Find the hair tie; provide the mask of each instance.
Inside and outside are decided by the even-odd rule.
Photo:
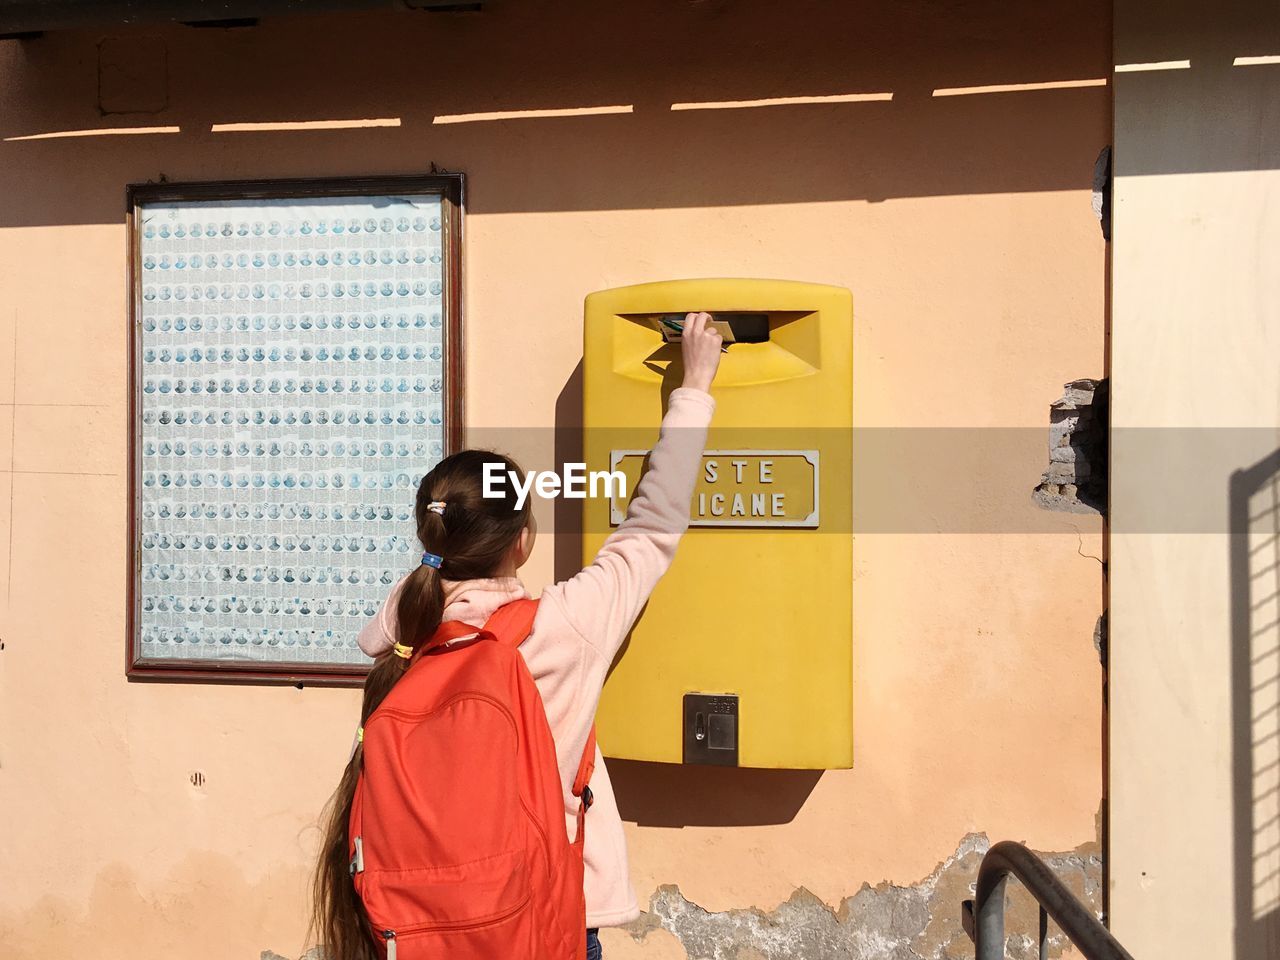
[[[427,506],[427,510],[441,516],[443,516],[445,509],[447,505],[445,501],[431,501]]]
[[[397,656],[407,660],[412,658],[414,652],[414,648],[398,642],[394,644],[392,652]]]
[[[443,562],[443,557],[429,552],[423,552],[421,560],[421,564],[439,570]]]

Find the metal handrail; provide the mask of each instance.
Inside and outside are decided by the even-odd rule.
[[[1003,960],[1005,947],[1004,922],[1006,885],[1010,874],[1019,879],[1039,905],[1039,958],[1047,960],[1048,932],[1047,916],[1052,916],[1060,928],[1087,960],[1134,960],[1131,956],[1084,904],[1079,901],[1041,859],[1024,846],[1013,841],[1003,841],[991,847],[984,857],[979,868],[975,900],[964,901],[962,908],[962,925],[976,946],[976,960]]]

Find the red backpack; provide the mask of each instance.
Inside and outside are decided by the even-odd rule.
[[[594,731],[582,759],[572,794],[581,798],[576,841],[568,842],[555,747],[538,688],[517,648],[530,632],[538,603],[523,599],[500,608],[481,629],[458,622],[443,623],[363,727],[363,765],[356,788],[349,825],[351,871],[371,929],[390,960],[496,960],[580,960],[585,954],[585,908],[583,888],[583,819],[591,798],[588,786],[595,755]],[[447,641],[479,633],[476,641],[447,648]]]

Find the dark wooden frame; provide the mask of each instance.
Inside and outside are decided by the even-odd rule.
[[[137,229],[139,209],[147,203],[231,199],[277,199],[421,193],[440,195],[442,203],[444,390],[444,447],[446,455],[462,448],[464,430],[462,295],[462,250],[465,185],[462,173],[325,179],[299,179],[131,184],[126,190],[126,222],[128,276],[127,291],[129,387],[128,574],[126,622],[126,676],[132,680],[343,686],[359,686],[368,670],[345,665],[321,666],[299,670],[296,664],[206,662],[194,659],[146,660],[140,656],[139,617],[141,559],[139,522],[141,487],[139,366],[141,345],[141,236]]]

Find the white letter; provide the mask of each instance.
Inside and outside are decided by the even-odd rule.
[[[500,498],[504,496],[502,490],[494,485],[502,479],[502,464],[495,461],[486,461],[483,470],[483,498]]]
[[[741,494],[737,492],[734,496],[731,508],[731,516],[746,516],[745,504]]]
[[[747,463],[747,460],[732,460],[731,463],[734,468],[737,483],[741,484],[743,479],[743,470]]]
[[[697,512],[700,517],[705,516],[707,507],[706,500],[706,493],[698,493],[698,508]]]
[[[765,503],[765,493],[751,493],[751,516],[766,516]]]
[[[559,494],[561,483],[560,477],[553,471],[538,472],[536,484],[536,488],[538,495],[545,499],[552,499]]]
[[[718,464],[716,460],[707,460],[704,466],[704,470],[705,480],[709,483],[715,483],[718,479]]]
[[[772,495],[772,510],[773,516],[785,516],[785,507],[784,503],[785,493],[776,493]]]
[[[711,512],[713,516],[723,516],[724,510],[725,494],[716,493],[711,496]]]
[[[526,477],[526,481],[522,486],[517,471],[509,471],[509,476],[514,487],[518,495],[517,499],[516,508],[518,510],[522,509],[527,499],[528,494],[533,484],[533,475],[531,471]]]
[[[772,472],[773,460],[761,460],[759,464],[759,479],[761,483],[773,483]]]
[[[564,469],[564,482],[563,497],[574,499],[586,499],[586,488],[585,484],[586,474],[584,463],[566,463]],[[574,485],[575,481],[580,485],[576,489]]]
[[[597,482],[602,482],[604,486],[603,497],[625,499],[627,495],[627,477],[624,471],[619,470],[611,472],[599,471],[592,472],[589,477],[591,497],[597,497]],[[617,494],[614,493],[614,483],[617,483]]]

